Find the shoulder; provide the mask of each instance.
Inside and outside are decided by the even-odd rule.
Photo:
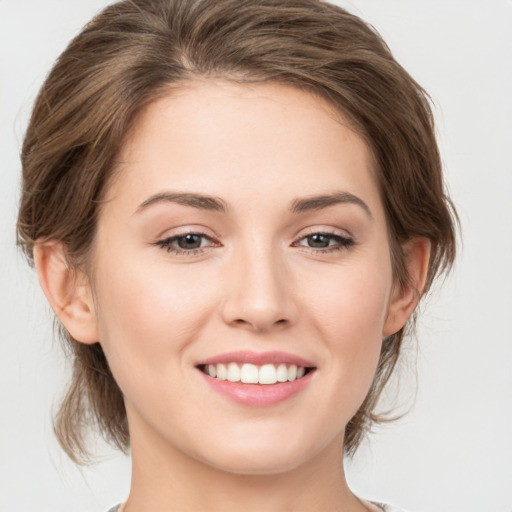
[[[122,512],[122,508],[121,504],[114,506],[107,511],[109,512]]]
[[[361,500],[364,505],[365,505],[369,512],[407,512],[392,505],[378,501],[371,500],[365,501],[367,500]]]
[[[392,505],[378,502],[370,502],[373,503],[371,504],[376,506],[378,511],[389,512],[407,512],[402,509],[400,509]]]

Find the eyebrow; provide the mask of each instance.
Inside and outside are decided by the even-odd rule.
[[[369,207],[362,199],[348,192],[341,191],[329,194],[319,195],[293,200],[291,207],[291,211],[295,213],[301,213],[311,211],[319,210],[338,204],[353,204],[361,207],[372,220],[373,216]]]
[[[135,213],[139,213],[145,210],[151,206],[160,203],[174,203],[192,207],[204,210],[225,213],[228,209],[227,204],[220,198],[212,196],[195,193],[179,192],[162,192],[151,196],[138,206]],[[373,218],[372,214],[367,204],[362,199],[350,193],[341,191],[332,193],[312,196],[293,200],[289,209],[294,213],[301,213],[324,209],[337,204],[354,204],[362,208],[369,217]]]
[[[227,205],[221,198],[194,193],[162,192],[164,193],[158,193],[150,197],[138,206],[136,213],[139,213],[151,206],[158,203],[175,203],[200,209],[219,212],[227,212]]]

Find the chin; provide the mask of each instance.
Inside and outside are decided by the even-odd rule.
[[[297,456],[296,454],[292,457],[278,456],[274,453],[267,456],[262,455],[261,453],[253,456],[249,454],[242,455],[239,452],[231,457],[224,455],[215,460],[203,461],[210,466],[227,473],[242,475],[257,475],[262,476],[280,474],[292,471],[305,462],[305,459]]]
[[[197,458],[209,466],[228,473],[244,475],[270,475],[283,473],[291,471],[305,463],[313,457],[315,451],[312,446],[308,451],[302,443],[297,443],[292,440],[279,439],[279,442],[263,443],[249,443],[241,441],[233,441],[227,446],[216,445],[215,453],[203,451],[202,456]]]

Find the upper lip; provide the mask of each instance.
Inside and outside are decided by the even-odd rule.
[[[255,351],[234,351],[216,355],[198,362],[197,366],[206,365],[211,365],[235,362],[240,364],[249,363],[259,366],[266,364],[280,364],[278,363],[293,364],[302,367],[316,367],[313,363],[297,355],[281,351],[253,352]]]

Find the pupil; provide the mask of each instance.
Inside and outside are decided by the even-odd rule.
[[[183,249],[192,249],[199,248],[201,245],[201,237],[200,235],[192,234],[188,234],[178,239],[178,246]]]
[[[323,248],[330,246],[329,245],[329,239],[327,236],[320,234],[313,234],[315,235],[308,236],[308,244],[310,247]]]

